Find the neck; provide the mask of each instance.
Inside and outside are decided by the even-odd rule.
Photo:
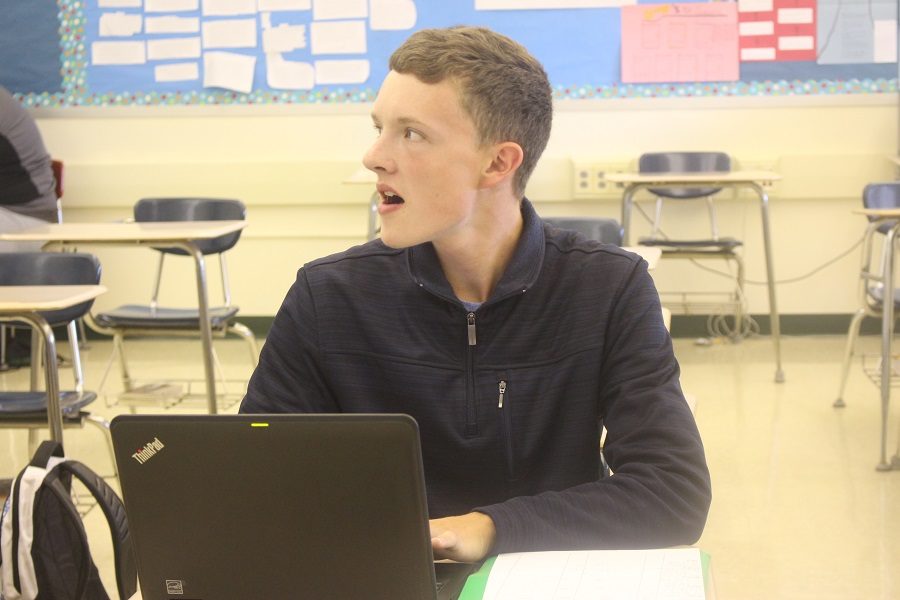
[[[435,240],[434,245],[444,273],[458,299],[469,302],[483,302],[487,300],[511,260],[521,234],[523,225],[520,200],[510,195],[498,195],[480,199],[479,207],[465,231],[450,239]]]

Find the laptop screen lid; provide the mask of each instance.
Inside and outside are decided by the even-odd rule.
[[[436,598],[434,573],[418,430],[415,421],[407,415],[291,415],[121,415],[112,420],[111,430],[126,511],[134,542],[143,599],[244,600],[255,598],[368,599],[419,600]]]

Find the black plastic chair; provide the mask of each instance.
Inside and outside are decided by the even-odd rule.
[[[589,239],[621,246],[623,237],[623,230],[618,220],[610,218],[588,217],[548,217],[543,219],[547,223],[557,228],[576,231]]]
[[[0,285],[9,286],[44,285],[94,285],[100,283],[101,267],[97,258],[89,253],[26,252],[22,253],[0,253]],[[75,389],[59,392],[64,426],[79,426],[89,423],[104,429],[112,460],[112,450],[108,432],[109,423],[83,410],[98,397],[95,392],[84,390],[84,376],[80,356],[75,321],[85,315],[94,303],[90,300],[68,308],[40,313],[51,327],[66,326],[72,354],[72,363]],[[41,363],[41,337],[32,335],[31,389],[27,391],[0,391],[0,428],[24,428],[29,430],[29,447],[32,455],[37,446],[37,431],[47,427],[47,392],[38,390],[39,370]],[[28,328],[28,324],[14,321],[6,325],[18,328]],[[43,368],[55,368],[45,364]]]
[[[158,301],[166,255],[188,256],[187,252],[180,248],[158,247],[159,259],[153,293],[149,304],[128,304],[92,316],[92,326],[105,333],[113,335],[114,351],[110,361],[118,354],[124,388],[128,392],[137,388],[129,372],[124,347],[124,339],[129,336],[174,336],[199,337],[199,309],[162,307]],[[140,199],[134,206],[134,220],[138,222],[242,220],[246,219],[246,208],[242,201],[231,199],[173,197]],[[238,335],[248,343],[252,363],[255,368],[258,355],[256,340],[252,330],[234,320],[240,309],[231,302],[225,253],[238,242],[241,231],[206,240],[199,240],[195,243],[203,255],[218,255],[221,272],[223,304],[210,307],[208,312],[214,337],[224,337],[228,332]],[[151,393],[147,398],[158,405],[159,397]],[[164,402],[181,400],[163,397]]]
[[[639,239],[638,244],[659,247],[664,258],[678,258],[695,260],[711,258],[733,262],[736,267],[734,299],[734,320],[733,337],[742,337],[745,324],[743,306],[745,275],[743,260],[737,250],[743,245],[741,241],[731,237],[719,235],[714,197],[722,188],[714,187],[648,188],[656,198],[655,214],[650,235]],[[659,152],[642,154],[639,159],[639,171],[643,174],[672,173],[688,174],[693,173],[728,172],[732,169],[729,154],[721,152]],[[703,201],[706,205],[709,220],[710,236],[696,239],[663,235],[661,229],[664,205],[684,201]]]
[[[882,318],[885,295],[882,280],[883,266],[888,253],[896,250],[889,247],[885,234],[895,225],[896,221],[878,222],[875,217],[868,217],[869,223],[864,238],[858,286],[859,294],[859,307],[852,317],[845,347],[838,397],[832,405],[836,407],[844,407],[845,403],[843,398],[856,342],[863,319],[867,317]],[[863,206],[869,209],[891,209],[900,208],[900,182],[871,183],[864,188],[862,196]],[[896,316],[900,317],[900,289],[895,289],[893,299]],[[880,253],[874,253],[875,245],[881,245]]]

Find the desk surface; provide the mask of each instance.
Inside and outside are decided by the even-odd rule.
[[[857,209],[853,210],[853,213],[874,217],[883,218],[900,218],[900,207],[896,208],[886,209]]]
[[[62,309],[94,298],[106,292],[107,288],[102,285],[37,285],[35,286],[0,286],[0,313],[18,313],[32,311],[41,311]]]
[[[614,183],[637,184],[664,184],[669,183],[678,184],[701,183],[705,184],[724,183],[732,184],[777,181],[781,179],[781,175],[771,171],[732,171],[728,172],[688,173],[608,173],[603,177],[607,180]]]
[[[104,242],[158,242],[211,239],[241,230],[248,224],[245,220],[236,221],[188,221],[166,222],[112,222],[44,224],[14,232],[0,233],[0,240],[11,241]]]
[[[648,269],[651,270],[655,268],[661,258],[662,250],[661,248],[652,246],[625,246],[621,248],[634,253],[642,257],[648,264]]]

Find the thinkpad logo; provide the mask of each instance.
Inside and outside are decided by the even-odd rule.
[[[131,457],[135,459],[139,464],[143,464],[158,453],[161,450],[166,446],[157,438],[148,443],[143,447],[138,449]]]

